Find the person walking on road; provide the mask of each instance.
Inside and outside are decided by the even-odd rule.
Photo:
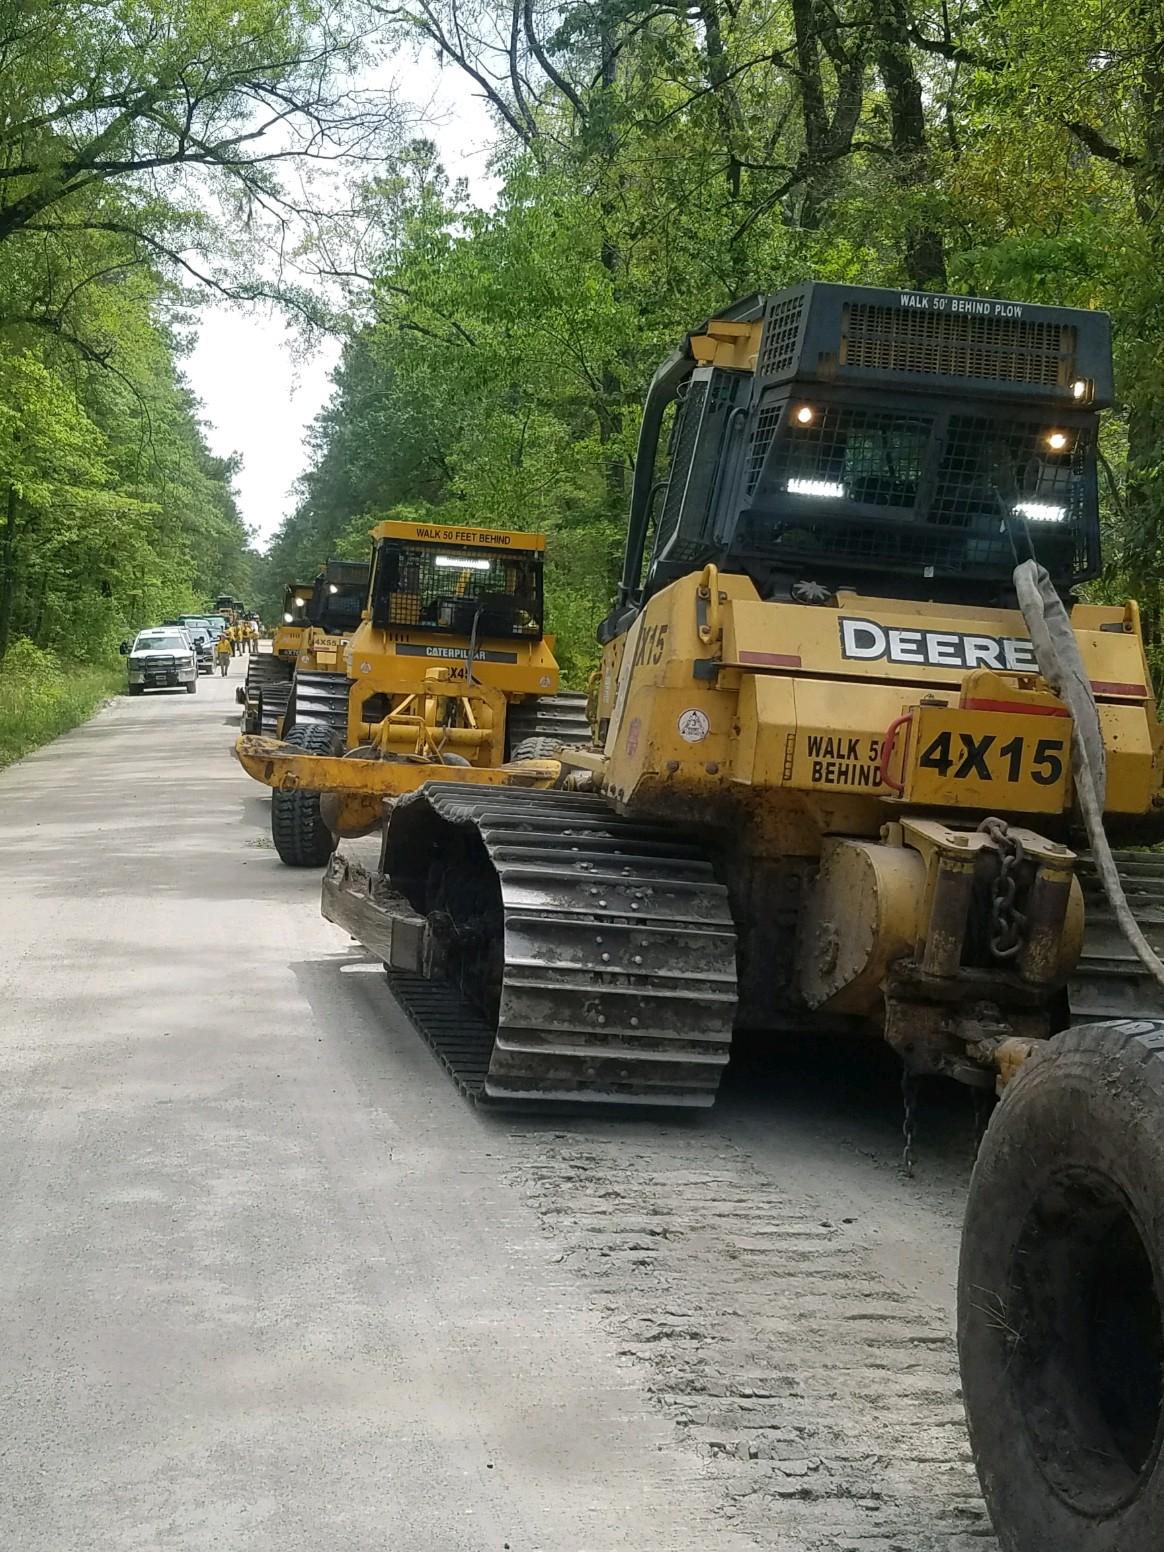
[[[218,638],[215,645],[216,656],[221,676],[226,677],[229,671],[230,660],[233,654],[233,647],[228,632],[224,631]]]

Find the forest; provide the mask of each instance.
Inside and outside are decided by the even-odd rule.
[[[419,0],[336,6],[188,3],[167,7],[4,3],[0,141],[0,646],[18,636],[69,656],[110,643],[126,623],[214,585],[252,585],[270,616],[285,579],[311,573],[327,553],[362,554],[371,522],[388,515],[542,529],[550,535],[549,608],[569,676],[579,684],[594,657],[592,625],[612,590],[642,394],[656,365],[687,330],[728,299],[814,277],[1104,308],[1114,316],[1119,402],[1104,430],[1105,595],[1138,594],[1158,635],[1164,529],[1159,440],[1164,399],[1164,8],[1147,0],[963,0],[594,0],[550,6],[535,0]],[[251,556],[231,491],[232,468],[209,457],[180,364],[200,295],[276,299],[308,329],[331,328],[344,338],[332,399],[311,429],[308,465],[267,555]],[[496,129],[489,189],[482,193],[441,163],[427,128],[367,85],[387,59],[404,69],[421,52],[465,95],[486,100]],[[322,159],[331,172],[322,189],[301,168]]]
[[[377,143],[387,113],[377,93],[354,98],[349,86],[363,59],[364,20],[312,4],[205,0],[77,5],[65,0],[0,0],[0,763],[82,717],[116,682],[117,642],[140,625],[201,605],[217,590],[247,592],[255,560],[234,494],[235,462],[209,452],[199,406],[182,376],[200,305],[209,297],[293,303],[292,290],[271,264],[297,211],[312,212],[304,168]]]
[[[727,300],[812,277],[1104,308],[1114,316],[1120,403],[1106,424],[1104,490],[1108,569],[1099,591],[1138,593],[1158,631],[1162,511],[1160,449],[1164,386],[1164,8],[1141,0],[1084,0],[1068,8],[1036,0],[692,0],[611,0],[554,6],[425,0],[381,12],[396,45],[433,49],[467,92],[486,97],[497,124],[497,198],[482,206],[422,137],[408,142],[358,194],[359,250],[344,253],[353,317],[331,403],[312,430],[312,464],[271,553],[273,576],[302,569],[327,548],[360,549],[370,517],[388,512],[540,528],[551,534],[550,610],[576,683],[594,658],[591,624],[611,594],[642,395],[655,367],[687,330]]]

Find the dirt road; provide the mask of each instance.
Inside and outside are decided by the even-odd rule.
[[[693,1124],[506,1121],[471,1112],[393,1006],[381,976],[318,913],[318,878],[281,868],[268,844],[266,799],[231,760],[238,662],[229,680],[203,680],[198,692],[119,701],[81,729],[0,776],[0,1390],[0,1545],[25,1552],[373,1552],[676,1552],[688,1548],[798,1552],[986,1552],[992,1545],[968,1459],[949,1328],[959,1207],[972,1141],[969,1113],[950,1100],[922,1107],[917,1181],[897,1175],[900,1121],[891,1072],[848,1052],[741,1067],[716,1114]]]

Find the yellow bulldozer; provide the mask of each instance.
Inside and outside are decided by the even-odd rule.
[[[271,652],[267,654],[255,653],[248,662],[245,682],[236,689],[236,699],[243,705],[242,726],[245,732],[276,732],[284,711],[296,660],[310,625],[306,615],[316,586],[312,583],[288,583],[284,589],[283,604],[272,638]]]
[[[395,994],[465,1093],[488,1105],[694,1108],[712,1103],[737,1029],[814,1031],[822,1044],[857,1032],[890,1042],[908,1075],[938,1074],[1000,1097],[971,1182],[960,1279],[959,1341],[972,1440],[985,1493],[1007,1552],[1160,1552],[1164,1520],[1164,1047],[1159,949],[1164,931],[1162,733],[1136,606],[1060,601],[1101,569],[1096,461],[1099,414],[1113,397],[1109,320],[1095,312],[811,282],[727,308],[695,329],[656,374],[645,402],[619,597],[598,629],[603,661],[591,701],[592,745],[557,751],[557,779],[547,788],[545,746],[526,786],[473,787],[452,770],[397,799],[379,840],[341,846],[323,879],[323,910],[385,962]]]
[[[380,825],[386,803],[442,771],[455,771],[464,782],[551,784],[559,767],[549,757],[565,744],[590,741],[584,696],[561,693],[551,639],[543,631],[544,535],[389,520],[372,529],[372,562],[361,569],[358,621],[329,646],[339,665],[323,667],[319,638],[302,645],[285,711],[268,736],[243,734],[235,749],[247,773],[273,788],[272,833],[277,852],[288,865],[322,866],[330,856],[337,836],[361,835]],[[308,649],[316,654],[308,671],[303,662]]]
[[[289,737],[294,729],[319,724],[342,734],[346,726],[347,675],[344,655],[348,637],[358,624],[368,581],[367,564],[333,559],[328,561],[310,585],[287,584],[282,620],[273,637],[271,653],[253,655],[239,697],[243,705],[242,730]]]

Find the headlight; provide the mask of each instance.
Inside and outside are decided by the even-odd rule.
[[[789,493],[808,496],[833,499],[842,499],[845,493],[843,485],[837,482],[807,478],[789,478],[786,483],[786,488]]]
[[[283,619],[285,623],[289,624],[293,622],[293,615],[289,612],[284,612]]]
[[[1044,502],[1030,500],[1018,502],[1014,508],[1015,514],[1037,522],[1062,522],[1067,516],[1066,507]]]

